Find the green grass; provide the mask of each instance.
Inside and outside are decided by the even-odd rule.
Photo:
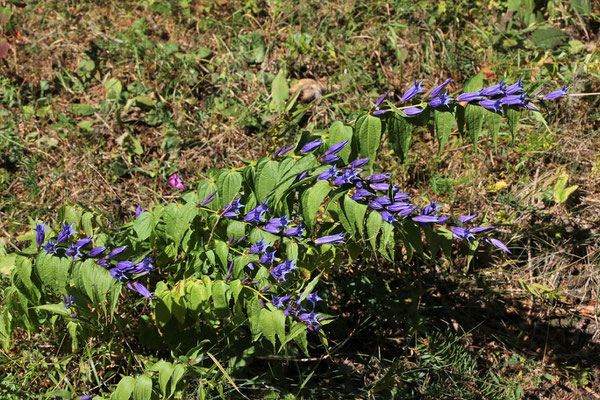
[[[210,167],[237,166],[295,140],[301,132],[325,130],[334,120],[351,121],[388,89],[398,98],[414,79],[426,79],[428,86],[452,77],[454,92],[469,77],[482,70],[490,80],[522,78],[534,86],[572,84],[572,92],[597,92],[600,75],[595,39],[600,25],[600,9],[577,8],[586,1],[478,1],[258,1],[130,1],[8,2],[13,13],[2,32],[13,39],[0,82],[0,237],[10,249],[21,244],[16,237],[31,230],[31,220],[51,220],[64,202],[96,210],[116,223],[130,220],[138,203],[147,206],[174,199],[166,178],[176,170],[188,183],[201,178]],[[599,369],[591,315],[577,311],[593,305],[597,294],[597,176],[599,135],[597,97],[574,97],[543,110],[549,130],[531,116],[524,120],[513,143],[506,125],[501,128],[497,151],[488,138],[475,150],[455,131],[444,154],[437,156],[437,144],[425,128],[417,133],[406,167],[388,153],[381,165],[394,168],[404,185],[424,200],[438,198],[449,214],[480,213],[501,227],[516,254],[504,260],[477,253],[474,267],[466,269],[464,258],[429,260],[401,266],[382,266],[379,276],[335,274],[329,283],[339,291],[338,318],[329,331],[334,341],[358,327],[348,343],[322,361],[261,361],[233,372],[238,386],[254,398],[339,398],[336,393],[352,398],[548,398],[597,391]],[[156,359],[158,354],[116,345],[123,353],[116,357],[112,343],[89,343],[86,352],[72,355],[49,324],[38,335],[17,338],[24,343],[0,354],[0,397],[40,395],[51,390],[107,392],[119,373],[141,373],[138,362]],[[290,86],[304,77],[323,82],[324,97],[279,115],[269,108],[272,81],[283,68]],[[559,206],[547,194],[555,172],[564,169],[570,173],[569,185],[580,185],[572,199]],[[567,293],[562,301],[543,301],[524,289],[519,280]],[[221,376],[206,398],[238,396],[227,380]],[[199,371],[184,392],[187,399],[195,396],[204,377]],[[487,312],[473,311],[480,302],[489,305]],[[554,348],[546,338],[546,331],[558,340]],[[404,316],[393,321],[384,316],[391,312]],[[485,318],[476,323],[466,311]],[[507,187],[489,190],[501,180]],[[567,337],[578,334],[577,344]]]

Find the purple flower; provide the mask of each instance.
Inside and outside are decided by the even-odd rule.
[[[340,151],[349,143],[349,140],[345,140],[345,141],[340,142],[331,146],[325,153],[327,155],[333,154],[337,154]]]
[[[232,260],[228,268],[228,273],[225,278],[224,281],[226,282],[231,278],[234,265],[234,261]]]
[[[271,275],[276,279],[285,282],[286,280],[285,276],[293,270],[299,267],[294,264],[294,260],[286,259],[286,261],[278,265],[270,271]]]
[[[104,258],[109,259],[110,259],[114,258],[120,254],[127,249],[128,246],[126,244],[125,246],[121,246],[114,249]]]
[[[485,108],[495,112],[502,113],[502,106],[503,102],[502,99],[494,100],[490,100],[486,99],[486,100],[479,101],[479,105]]]
[[[273,264],[273,263],[275,259],[275,250],[270,252],[269,251],[265,251],[265,255],[264,253],[260,258],[260,262],[264,264]]]
[[[358,175],[360,171],[355,170],[352,166],[351,168],[343,170],[343,172],[341,176],[336,177],[336,178],[333,183],[338,186],[341,186],[345,184],[351,184],[356,181],[360,179]]]
[[[153,269],[153,265],[151,263],[152,260],[150,256],[147,256],[140,262],[134,265],[132,270],[128,271],[132,274],[137,274],[148,273]]]
[[[392,213],[389,212],[384,210],[385,211],[381,211],[380,214],[383,220],[388,223],[391,224],[392,224],[397,221],[397,220]]]
[[[133,262],[131,261],[121,261],[116,264],[116,268],[124,272],[127,272],[133,268]]]
[[[184,190],[185,188],[181,179],[178,175],[178,174],[175,173],[171,175],[168,180],[169,184],[174,188],[181,189],[179,190]]]
[[[258,224],[259,222],[264,221],[264,214],[269,210],[267,206],[268,202],[268,200],[267,200],[261,204],[250,211],[243,219],[247,222],[253,222]]]
[[[136,291],[143,296],[149,299],[152,299],[153,297],[151,293],[145,286],[140,283],[136,282],[131,283],[130,281],[128,284],[127,282],[127,287],[132,290]]]
[[[36,242],[38,247],[42,245],[45,239],[45,234],[47,230],[45,223],[39,224],[38,225],[37,221],[35,222],[36,226],[34,230],[36,231]]]
[[[563,86],[562,88],[551,92],[543,96],[543,100],[550,100],[558,98],[566,95],[570,97],[566,91],[569,89],[569,86]]]
[[[436,108],[442,106],[448,107],[449,105],[449,101],[453,100],[453,98],[447,96],[447,90],[446,92],[440,95],[429,102],[429,106],[433,108]]]
[[[366,197],[370,197],[374,195],[366,189],[362,188],[361,188],[357,190],[353,196],[352,195],[353,200],[357,201],[361,200]]]
[[[141,214],[145,212],[146,211],[142,209],[141,204],[138,204],[138,205],[135,212],[135,218],[138,218]]]
[[[253,254],[256,254],[265,252],[270,246],[270,244],[264,242],[264,238],[263,237],[260,241],[255,243],[250,247],[249,252]]]
[[[413,221],[423,223],[440,223],[444,222],[450,218],[446,217],[442,217],[434,215],[425,215],[421,214],[413,217],[412,218]]]
[[[328,170],[323,172],[318,176],[318,180],[328,180],[332,178],[337,176],[338,172],[334,166],[333,166]]]
[[[305,178],[308,174],[308,171],[303,171],[305,172],[300,173],[296,179],[296,181],[300,181]]]
[[[327,154],[329,155],[324,155],[321,159],[322,162],[325,163],[330,164],[340,160],[340,156],[339,156],[336,154]]]
[[[53,243],[51,240],[47,240],[49,241],[43,246],[42,247],[46,252],[46,254],[56,254],[56,247],[57,243]]]
[[[273,157],[276,157],[281,156],[285,154],[293,149],[294,149],[295,145],[293,145],[286,148],[281,148],[274,153]]]
[[[543,92],[547,89],[547,86],[542,86],[541,88],[534,93],[533,93],[532,97],[536,97],[537,96]]]
[[[369,185],[373,190],[384,191],[388,191],[390,186],[389,184],[385,183],[373,183]]]
[[[390,111],[390,110],[385,109],[383,110],[376,110],[372,112],[372,116],[373,115],[375,116],[384,114]]]
[[[104,268],[108,267],[109,265],[109,261],[105,258],[101,258],[103,259],[96,260],[95,263],[96,264]]]
[[[485,88],[483,88],[480,92],[480,94],[487,97],[491,97],[500,94],[504,94],[505,92],[504,88],[506,84],[506,82],[502,80],[498,84]]]
[[[290,300],[292,296],[290,295],[285,296],[279,297],[273,296],[271,303],[278,309],[283,306],[284,306],[286,302]]]
[[[289,316],[293,313],[296,317],[300,313],[307,310],[305,308],[301,306],[296,303],[295,303],[294,307],[291,302],[284,311],[284,315]]]
[[[268,232],[276,234],[280,232],[282,228],[283,229],[287,227],[287,225],[292,221],[289,219],[287,219],[287,214],[283,216],[278,218],[274,218],[268,221],[268,222],[264,229]]]
[[[510,254],[512,253],[510,251],[505,244],[500,241],[496,239],[490,238],[489,238],[485,240],[490,243],[496,247]]]
[[[405,208],[399,211],[398,214],[400,216],[406,216],[410,214],[418,208],[418,206],[414,205],[415,206]],[[389,207],[388,208],[389,210]]]
[[[473,214],[475,215],[465,216],[459,217],[458,220],[463,223],[466,223],[477,217],[477,214]]]
[[[239,211],[244,205],[240,203],[239,199],[236,199],[222,209],[224,218],[225,217],[234,217],[239,215]]]
[[[381,205],[382,206],[387,206],[393,203],[392,202],[389,198],[390,197],[382,196],[378,196],[380,197],[376,197],[373,201]]]
[[[124,273],[121,269],[117,268],[111,268],[109,271],[111,275],[115,279],[117,279],[120,283],[123,279],[127,279]]]
[[[448,84],[453,81],[450,79],[446,79],[442,84],[434,88],[429,95],[430,98],[434,98],[438,96],[440,93],[445,87]]]
[[[63,295],[63,299],[62,300],[64,304],[63,305],[64,309],[66,310],[67,307],[75,306],[76,304],[74,300],[73,299],[72,294],[69,294],[68,297]]]
[[[518,105],[525,106],[525,102],[529,99],[524,95],[526,94],[521,94],[519,95],[513,95],[505,96],[499,100],[503,103],[501,104],[512,105]]]
[[[469,102],[471,101],[482,100],[483,98],[482,94],[481,96],[481,91],[476,91],[478,92],[472,92],[464,93],[458,96],[457,101],[462,102]]]
[[[299,315],[299,319],[308,324],[308,326],[307,326],[309,330],[317,330],[321,328],[320,321],[325,318],[324,317],[320,317],[319,318],[320,314],[316,314],[315,315],[314,310],[309,313],[304,313]]]
[[[391,212],[398,212],[404,210],[408,208],[412,208],[414,206],[409,202],[394,202],[386,207],[387,210]]]
[[[215,191],[212,193],[203,200],[200,204],[202,206],[209,204],[214,198],[217,193],[217,191]]]
[[[442,206],[437,204],[437,199],[436,199],[427,206],[422,209],[421,212],[422,215],[429,215],[441,210]]]
[[[106,249],[106,247],[99,246],[99,247],[92,248],[88,253],[88,256],[91,257],[95,257],[103,253]]]
[[[79,248],[82,248],[88,245],[92,242],[92,237],[87,237],[77,241],[75,245]]]
[[[376,107],[380,106],[381,104],[385,99],[388,96],[389,92],[389,91],[383,95],[376,101],[375,106]]]
[[[248,267],[252,272],[254,269],[254,264],[251,262],[247,264],[246,267]]]
[[[520,92],[524,90],[522,82],[522,78],[518,78],[520,79],[515,83],[506,87],[504,91],[506,95],[513,95]]]
[[[394,201],[399,201],[406,200],[410,198],[410,195],[407,193],[398,192],[394,194]]]
[[[372,208],[376,210],[380,210],[383,209],[383,206],[377,202],[373,200],[371,201],[369,201],[368,205]]]
[[[424,109],[422,108],[414,107],[411,107],[404,109],[401,111],[408,116],[412,116],[417,115],[424,111]]]
[[[322,139],[316,139],[318,140],[311,141],[307,143],[301,148],[300,152],[303,153],[309,152],[314,150],[323,144],[324,143],[320,140]]]
[[[375,174],[371,175],[365,179],[371,182],[377,183],[378,182],[384,182],[388,180],[391,176],[391,174],[389,173],[378,173],[380,174]]]
[[[349,165],[352,168],[359,168],[367,164],[370,160],[369,158],[363,158],[361,159],[357,159],[351,162]]]
[[[417,94],[425,92],[425,88],[421,88],[423,81],[417,82],[415,79],[415,82],[412,87],[407,90],[402,96],[400,101],[403,102],[408,101],[415,97]]]
[[[74,262],[75,258],[79,257],[82,255],[80,251],[80,247],[79,247],[75,244],[71,244],[71,246],[65,250],[65,253],[66,255],[71,257]]]
[[[327,244],[340,243],[344,243],[344,233],[338,233],[340,234],[331,235],[322,237],[315,240],[315,243],[320,245]]]
[[[305,231],[302,225],[303,224],[301,224],[294,228],[287,229],[284,233],[287,236],[295,236],[299,238],[301,238],[303,235]]]
[[[313,309],[316,305],[316,302],[323,300],[323,299],[318,296],[318,292],[314,291],[316,292],[310,293],[310,294],[306,296],[306,300],[310,301],[313,305]]]
[[[73,228],[73,223],[67,226],[66,223],[63,222],[62,230],[58,236],[56,243],[60,243],[66,240],[71,236],[74,234],[78,233]]]

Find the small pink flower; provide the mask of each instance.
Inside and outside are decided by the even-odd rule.
[[[174,174],[169,177],[169,184],[174,188],[184,190],[185,188],[181,179],[177,174]]]

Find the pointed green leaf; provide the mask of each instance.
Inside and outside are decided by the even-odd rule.
[[[468,137],[476,148],[481,131],[483,123],[483,107],[479,106],[480,105],[467,104],[465,111],[465,119]]]
[[[509,129],[511,133],[513,142],[516,138],[516,134],[519,120],[520,116],[520,111],[518,107],[519,106],[510,106],[506,108],[506,115],[509,128]]]
[[[152,393],[152,381],[150,377],[146,375],[139,375],[135,381],[133,393],[133,400],[150,400]]]
[[[491,111],[492,110],[483,109],[485,120],[491,135],[494,146],[496,146],[498,133],[499,131],[502,118],[501,114]]]
[[[68,278],[68,273],[71,262],[71,258],[56,257],[51,254],[47,255],[40,252],[36,262],[36,270],[41,281],[44,285],[49,287],[53,290],[55,294],[59,294],[63,295],[66,294],[66,286]]]
[[[275,350],[276,348],[276,335],[281,341],[285,340],[285,316],[281,310],[278,310],[269,304],[261,310],[259,320],[262,333],[272,344]]]
[[[242,181],[242,177],[240,173],[236,171],[225,171],[219,175],[216,183],[218,190],[219,197],[222,201],[221,207],[224,207],[232,201],[237,194],[239,199],[239,194],[241,187]]]
[[[286,101],[289,97],[289,87],[285,75],[285,71],[281,68],[272,83],[271,95],[272,97],[269,107],[272,112],[276,111],[280,112],[284,110]]]
[[[372,165],[377,155],[377,152],[381,141],[382,127],[380,119],[371,115],[365,115],[360,117],[356,124],[356,132],[358,139],[360,155],[363,157],[369,157],[370,161],[369,165]]]
[[[317,214],[326,196],[330,193],[331,189],[329,182],[324,180],[316,182],[312,187],[304,192],[302,196],[302,213],[305,225],[307,226],[307,229],[312,230],[315,223]]]
[[[453,127],[455,122],[454,116],[450,110],[444,111],[436,109],[434,112],[435,130],[438,142],[438,154],[441,154],[443,149],[445,145],[448,141]]]
[[[352,142],[353,131],[352,127],[344,125],[341,121],[336,121],[329,127],[329,135],[327,139],[327,145],[330,147],[335,144],[348,140],[350,141],[342,150],[337,153],[341,159],[344,163],[348,163],[352,148]]]
[[[408,156],[410,148],[410,144],[412,139],[412,126],[407,119],[396,113],[395,113],[389,117],[386,122],[386,133],[394,151],[399,158],[403,164],[408,160]]]
[[[275,161],[268,160],[262,167],[258,173],[256,180],[255,187],[255,191],[257,202],[261,203],[265,201],[276,186],[278,185],[280,176],[279,175],[279,163]]]
[[[159,387],[163,396],[167,397],[167,385],[173,373],[173,365],[169,362],[163,362],[160,367],[159,374]]]
[[[377,236],[381,229],[382,222],[382,218],[379,212],[372,211],[367,219],[367,235],[372,247],[374,251],[377,251]]]
[[[481,90],[483,86],[483,81],[484,77],[483,72],[479,72],[479,73],[472,77],[465,83],[464,88],[462,92],[464,93],[475,92]]]

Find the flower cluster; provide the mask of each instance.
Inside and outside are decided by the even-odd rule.
[[[78,260],[101,257],[94,262],[98,265],[108,269],[112,276],[120,282],[128,276],[138,276],[149,273],[153,268],[150,257],[145,257],[142,261],[135,263],[131,261],[120,261],[113,265],[112,260],[114,259],[126,250],[128,246],[121,246],[112,250],[103,256],[107,249],[102,246],[94,247],[89,250],[85,249],[93,243],[93,237],[84,237],[76,241],[71,239],[80,233],[73,229],[73,223],[68,224],[63,221],[61,230],[55,240],[49,237],[46,242],[46,237],[49,230],[44,223],[40,224],[36,222],[35,230],[36,234],[35,240],[38,247],[44,250],[46,254],[63,255],[71,258],[74,262]],[[127,287],[138,292],[145,297],[152,298],[150,291],[143,285],[137,282],[129,282]],[[136,211],[136,216],[140,215],[144,212],[139,205]],[[71,299],[70,303],[65,302],[66,306],[71,306],[76,305]]]
[[[524,90],[522,79],[509,85],[507,81],[502,80],[496,84],[474,92],[461,93],[457,98],[449,97],[447,89],[443,94],[442,90],[453,80],[447,79],[440,85],[431,90],[427,96],[428,100],[423,100],[419,105],[403,107],[402,112],[408,116],[418,115],[428,106],[432,108],[448,108],[451,101],[477,104],[486,109],[499,113],[503,113],[503,106],[518,106],[536,111],[540,111],[532,103],[556,99],[563,96],[569,96],[567,92],[569,86],[564,86],[560,89],[552,91],[540,98],[546,87],[541,89],[530,95]],[[402,96],[398,104],[407,102],[415,98],[419,94],[427,91],[422,87],[423,81],[416,81]],[[372,115],[382,115],[392,110],[379,108],[387,96],[389,92],[378,99],[373,110],[371,111]]]

